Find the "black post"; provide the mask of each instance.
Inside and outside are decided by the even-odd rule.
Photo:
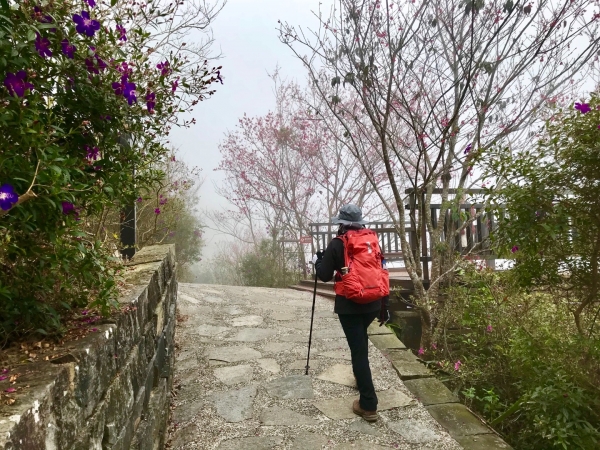
[[[125,208],[121,211],[120,238],[122,247],[121,252],[123,259],[130,259],[134,256],[136,249],[135,250],[136,238],[136,207],[135,204]]]
[[[124,259],[130,259],[134,256],[136,249],[136,205],[135,202],[131,205],[123,208],[120,215],[120,228],[121,254]],[[131,135],[128,133],[123,133],[119,138],[119,143],[121,147],[131,147]],[[135,180],[135,167],[132,173],[132,179]]]

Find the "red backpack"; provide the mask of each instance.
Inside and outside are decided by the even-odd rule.
[[[336,275],[334,287],[336,294],[341,295],[352,301],[361,304],[369,303],[380,299],[385,296],[389,295],[389,272],[382,267],[383,256],[380,249],[378,238],[375,232],[369,229],[361,229],[359,230],[351,230],[336,238],[341,239],[344,244],[344,255],[345,263],[348,268],[348,273]]]

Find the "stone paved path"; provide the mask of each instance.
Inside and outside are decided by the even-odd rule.
[[[351,410],[352,400],[358,397],[351,371],[348,348],[331,301],[317,296],[309,376],[304,375],[312,299],[311,294],[289,290],[186,284],[180,283],[178,296],[179,320],[176,340],[178,347],[175,382],[177,395],[173,414],[174,430],[171,443],[173,449],[263,450],[278,449],[311,450],[333,449],[340,450],[422,449],[457,450],[463,448],[448,435],[406,388],[388,361],[377,348],[370,344],[370,360],[380,404],[380,420],[373,425],[354,415]]]

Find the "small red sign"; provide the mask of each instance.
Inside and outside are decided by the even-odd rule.
[[[302,244],[311,244],[312,242],[312,236],[301,236],[299,242]]]

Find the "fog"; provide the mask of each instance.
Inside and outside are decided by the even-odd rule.
[[[204,183],[200,191],[201,196],[199,206],[200,210],[224,207],[228,203],[215,192],[215,185],[222,180],[223,174],[215,170],[220,161],[219,144],[227,130],[233,130],[238,120],[245,113],[250,116],[263,115],[274,107],[273,84],[268,74],[280,66],[280,74],[283,79],[305,82],[304,68],[287,47],[279,41],[277,29],[278,20],[308,26],[318,23],[311,11],[318,11],[319,2],[314,0],[230,0],[213,24],[214,52],[223,54],[217,65],[222,65],[223,85],[215,85],[217,92],[213,97],[197,106],[194,115],[198,123],[190,128],[174,129],[170,141],[179,151],[180,158],[190,165],[202,168]],[[215,253],[217,241],[228,239],[225,235],[206,228],[205,235],[206,246],[203,250],[203,259]]]

